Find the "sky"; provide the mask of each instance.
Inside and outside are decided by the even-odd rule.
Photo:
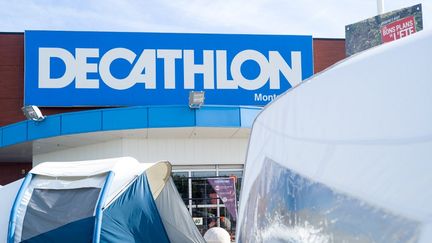
[[[373,16],[377,14],[377,5],[376,0],[212,0],[105,0],[101,1],[83,0],[64,1],[60,0],[0,0],[0,32],[22,32],[26,30],[70,30],[93,31],[146,32],[206,33],[272,34],[293,35],[311,35],[317,38],[345,38],[345,25],[351,24]],[[423,21],[424,29],[432,29],[432,0],[419,1],[407,0],[385,0],[385,12],[422,3],[423,9]]]

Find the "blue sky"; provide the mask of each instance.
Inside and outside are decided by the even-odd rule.
[[[98,1],[84,0],[65,1],[57,0],[41,0],[35,1],[23,0],[12,1],[0,0],[0,32],[20,32],[33,29],[46,30],[88,30],[111,31],[165,32],[222,33],[275,34],[298,34],[329,38],[338,37],[344,37],[344,26],[376,15],[376,0],[370,0],[254,0],[161,0],[153,1],[111,0]],[[432,25],[432,1],[392,0],[385,0],[385,10],[389,11],[422,3],[423,9],[424,29],[430,29]]]

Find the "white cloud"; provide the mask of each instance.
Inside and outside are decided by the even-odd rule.
[[[71,1],[28,1],[7,1],[0,2],[0,31],[23,31],[27,29],[66,30],[135,31],[170,32],[238,33],[306,34],[318,37],[344,37],[344,26],[372,16],[376,14],[376,1],[348,0],[344,1],[336,0],[305,0],[299,1],[277,0],[182,0],[120,1],[116,0],[94,1],[85,1],[81,0]],[[419,2],[411,0],[394,0],[386,2],[386,10],[392,10],[413,5]],[[424,24],[425,29],[431,26],[432,20],[428,13],[432,13],[432,3],[428,1],[421,1],[423,5]]]

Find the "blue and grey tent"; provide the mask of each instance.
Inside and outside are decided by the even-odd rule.
[[[171,167],[170,162],[146,163],[140,163],[132,158],[125,157],[121,158],[74,162],[49,162],[43,163],[32,169],[22,182],[17,182],[5,187],[0,190],[0,195],[5,199],[2,203],[0,226],[5,226],[0,233],[0,241],[9,243],[18,242],[63,242],[204,242],[191,217],[179,195],[170,177]],[[11,213],[5,218],[6,209]],[[15,200],[9,199],[12,194]]]

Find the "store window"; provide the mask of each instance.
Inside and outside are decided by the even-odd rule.
[[[184,202],[192,216],[198,228],[203,235],[209,228],[218,226],[227,230],[231,235],[234,240],[237,216],[237,210],[243,172],[242,167],[226,168],[217,165],[210,169],[196,169],[189,167],[191,169],[173,169],[172,177],[181,196]]]
[[[180,195],[186,205],[190,204],[189,203],[189,192],[188,187],[189,181],[188,183],[189,177],[189,176],[188,172],[173,172],[172,175],[173,180]]]

